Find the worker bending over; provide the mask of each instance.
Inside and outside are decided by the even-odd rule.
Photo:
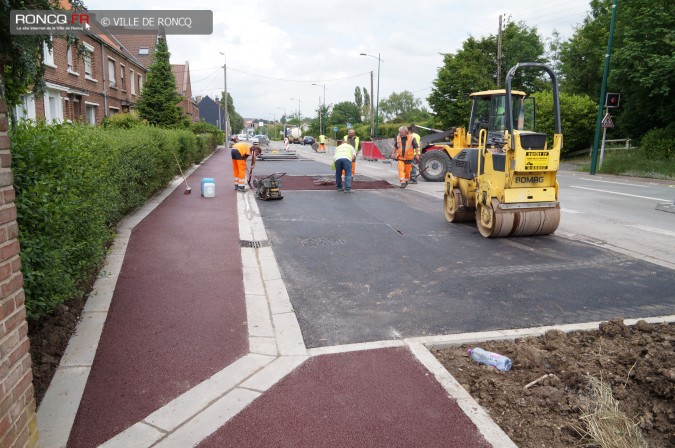
[[[251,170],[255,165],[256,154],[257,156],[260,152],[260,147],[256,146],[249,147],[245,142],[238,142],[233,145],[231,150],[232,164],[234,179],[234,186],[236,191],[244,192],[246,183],[246,161],[252,154]]]
[[[337,191],[343,191],[342,180],[342,173],[345,173],[344,193],[351,193],[352,173],[352,164],[356,156],[356,151],[353,146],[347,143],[344,143],[340,140],[336,149],[334,155],[334,162],[336,173],[336,181]]]
[[[408,134],[408,129],[404,126],[399,127],[399,133],[396,138],[394,145],[394,149],[390,157],[398,161],[398,169],[400,184],[400,188],[406,188],[410,179],[413,161],[415,157],[415,152],[419,147],[415,138]]]

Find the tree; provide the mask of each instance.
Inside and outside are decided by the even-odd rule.
[[[634,0],[621,4],[617,12],[617,24],[615,50],[611,63],[613,73],[610,78],[612,91],[619,91],[622,95],[622,114],[617,120],[617,128],[623,130],[628,136],[641,137],[652,128],[665,128],[675,120],[675,3],[658,0]]]
[[[355,103],[346,101],[335,104],[332,108],[332,112],[329,118],[328,122],[334,125],[343,125],[347,123],[355,124],[361,122],[361,117],[359,109]]]
[[[368,90],[364,87],[362,87],[363,97],[362,116],[364,116],[366,120],[370,120],[371,118],[371,99]]]
[[[393,92],[389,97],[380,101],[380,110],[387,119],[395,119],[398,121],[410,121],[416,111],[419,111],[421,104],[421,100],[415,98],[411,92],[406,90],[400,93]]]
[[[354,94],[355,99],[355,103],[359,109],[361,109],[363,105],[363,96],[360,87],[356,86]]]
[[[23,9],[50,10],[59,9],[52,0],[35,0],[27,3],[21,0],[0,1],[0,15],[3,19],[0,24],[0,95],[7,105],[11,114],[15,105],[19,104],[20,95],[30,91],[36,96],[42,93],[44,86],[43,78],[45,70],[43,62],[43,48],[45,44],[52,49],[51,39],[46,35],[11,35],[10,30],[10,11]],[[70,0],[73,9],[79,10],[84,8],[80,0]]]
[[[470,101],[468,96],[471,92],[496,88],[496,70],[497,36],[491,35],[480,39],[469,37],[457,54],[444,54],[444,65],[440,68],[428,101],[442,123],[446,127],[460,125],[467,120],[470,110]],[[518,62],[544,62],[544,46],[535,27],[529,27],[522,22],[517,23],[507,22],[502,37],[502,73],[504,74]],[[513,88],[522,88],[533,89],[540,74],[535,72],[519,72],[518,79],[514,79]]]
[[[597,102],[585,94],[580,95],[560,93],[561,124],[564,137],[563,153],[591,147],[595,129],[595,123],[597,111]],[[532,95],[535,99],[537,108],[536,119],[536,130],[547,134],[549,142],[549,148],[552,144],[552,138],[554,131],[553,98],[551,90],[538,92]]]
[[[151,66],[137,105],[138,113],[151,124],[163,127],[177,126],[182,120],[182,110],[176,105],[181,101],[181,97],[177,94],[176,81],[171,69],[169,60],[170,56],[165,36],[160,36],[157,41],[154,60]]]
[[[490,53],[493,47],[490,42],[469,37],[463,44],[462,48],[455,54],[445,54],[443,67],[439,69],[437,77],[433,82],[434,86],[428,100],[429,104],[445,127],[457,126],[467,122],[470,109],[470,100],[468,96],[472,91],[487,90],[495,87],[494,78],[496,71],[494,62]]]
[[[591,10],[584,20],[583,25],[577,29],[573,36],[568,41],[561,43],[560,52],[561,90],[575,94],[585,94],[593,96],[599,96],[602,78],[604,59],[607,44],[610,18],[611,14],[611,1],[601,0],[592,0],[590,4]]]
[[[234,105],[232,96],[228,92],[227,97],[228,115],[230,124],[230,128],[233,133],[236,133],[240,131],[244,128],[244,121],[242,116],[238,113],[237,113]],[[220,101],[221,107],[225,108],[225,104],[223,101],[224,96],[225,98],[224,92],[222,92]],[[285,116],[281,118],[285,121]]]

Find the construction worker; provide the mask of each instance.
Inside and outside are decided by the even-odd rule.
[[[408,132],[417,142],[417,147],[415,151],[415,162],[412,167],[410,183],[417,184],[417,179],[418,175],[417,170],[417,163],[418,165],[420,160],[421,154],[421,139],[420,135],[414,132],[414,124],[411,124],[408,128]]]
[[[245,192],[246,178],[246,161],[251,155],[251,151],[245,142],[237,142],[232,147],[231,152],[235,191]],[[255,165],[255,154],[252,160],[252,165]]]
[[[326,145],[325,147],[326,140],[326,136],[322,134],[319,137],[319,147],[317,151],[319,153],[326,153]]]
[[[342,180],[342,173],[345,173],[344,193],[351,193],[352,173],[352,164],[356,156],[356,151],[354,147],[348,143],[339,140],[337,148],[335,149],[334,158],[334,162],[336,173],[336,181],[337,191],[343,191]]]
[[[355,134],[355,129],[349,129],[348,134],[343,138],[343,142],[348,143],[355,148],[357,157],[360,152],[359,143],[360,142],[359,138]],[[355,175],[356,165],[356,156],[352,164],[352,177]],[[345,174],[343,173],[343,179]]]
[[[390,157],[398,161],[398,169],[400,184],[400,188],[406,188],[410,179],[410,175],[412,168],[413,160],[415,157],[415,150],[419,148],[419,147],[415,138],[408,134],[408,128],[402,125],[399,129],[399,133],[396,138],[394,145],[394,149]]]

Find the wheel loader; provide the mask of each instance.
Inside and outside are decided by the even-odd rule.
[[[473,99],[469,134],[464,135],[463,129],[458,129],[454,136],[454,142],[464,146],[453,145],[453,153],[450,168],[445,177],[444,211],[447,221],[455,223],[475,220],[480,235],[490,238],[514,236],[545,235],[556,231],[560,220],[557,175],[563,138],[561,128],[558,85],[555,74],[547,65],[539,63],[519,63],[510,69],[505,80],[505,90],[481,92],[472,95]],[[544,70],[549,76],[552,84],[554,123],[553,145],[548,147],[546,134],[534,131],[534,102],[525,101],[525,92],[512,91],[511,84],[516,72],[522,68],[532,68]]]

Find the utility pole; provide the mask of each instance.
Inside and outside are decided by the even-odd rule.
[[[616,13],[618,5],[618,0],[614,0],[612,8],[612,14],[609,33],[607,49],[605,56],[604,70],[600,95],[594,140],[590,170],[590,175],[595,175],[598,155],[598,148],[600,136],[600,130],[603,117],[603,105],[606,99],[607,80],[609,71],[610,58],[613,39],[613,35],[616,18]]]
[[[224,67],[223,65],[224,73],[224,111],[225,133],[225,143],[229,142],[229,124],[228,101],[227,83],[226,70],[226,57],[224,53],[220,51],[220,54],[224,56]]]
[[[322,115],[322,109],[321,98],[320,95],[318,100],[319,104],[319,110],[320,128],[320,134],[324,135],[323,134]]]
[[[502,19],[503,15],[500,14],[499,19],[498,39],[497,44],[497,73],[496,86],[498,87],[500,86],[501,72],[501,56],[502,50]]]
[[[374,135],[374,118],[375,120],[374,111],[374,105],[373,101],[374,97],[373,92],[374,94],[374,73],[371,69],[370,76],[371,85],[370,94],[370,102],[371,124],[371,140],[373,139]]]

